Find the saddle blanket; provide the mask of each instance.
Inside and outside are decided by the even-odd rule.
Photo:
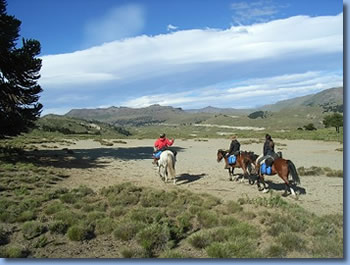
[[[261,175],[262,174],[267,175],[271,175],[272,171],[272,167],[271,166],[267,166],[266,163],[263,163],[260,168]]]
[[[235,164],[236,162],[236,156],[234,155],[232,155],[228,157],[228,163],[231,164]]]
[[[153,153],[153,157],[159,159],[162,152],[163,151],[160,151]]]

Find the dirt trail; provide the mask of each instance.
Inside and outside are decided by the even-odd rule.
[[[154,140],[126,140],[127,144],[117,143],[110,147],[102,146],[97,142],[90,140],[82,140],[71,146],[60,146],[60,148],[68,147],[74,151],[69,162],[62,165],[70,176],[59,184],[69,188],[85,185],[97,190],[103,187],[124,182],[131,182],[137,185],[146,186],[167,190],[174,189],[187,189],[195,192],[211,194],[225,200],[235,200],[246,195],[252,198],[259,196],[271,196],[257,191],[256,185],[252,186],[247,183],[233,182],[228,181],[228,172],[223,169],[224,163],[216,163],[216,153],[218,148],[228,148],[230,141],[222,139],[210,139],[206,141],[184,140],[175,140],[175,146],[178,152],[176,168],[178,183],[175,187],[172,183],[165,184],[158,176],[156,167],[151,164],[151,155]],[[320,215],[335,213],[343,213],[343,179],[337,177],[315,176],[301,176],[300,195],[297,202],[290,195],[286,200],[296,202],[306,209]],[[343,153],[334,150],[343,146],[338,143],[334,143],[318,141],[296,140],[277,140],[278,145],[275,151],[282,151],[284,157],[293,161],[297,168],[302,166],[307,167],[316,166],[334,169],[343,169]],[[283,193],[284,185],[281,179],[277,176],[267,176],[266,181],[270,182],[270,186],[274,193]],[[241,150],[253,151],[260,154],[263,144],[241,144]],[[242,173],[241,169],[236,169],[236,173]]]

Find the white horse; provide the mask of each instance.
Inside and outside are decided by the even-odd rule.
[[[158,162],[158,171],[161,178],[164,179],[165,182],[168,182],[168,178],[172,179],[174,180],[174,184],[176,184],[175,161],[176,162],[173,152],[169,151],[170,150],[166,150],[161,153],[160,158]]]

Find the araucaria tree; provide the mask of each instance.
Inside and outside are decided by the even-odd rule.
[[[40,86],[37,82],[40,76],[39,72],[41,68],[41,59],[35,57],[39,54],[41,49],[40,44],[37,40],[27,39],[22,39],[22,47],[16,47],[20,28],[21,22],[13,16],[6,14],[6,8],[7,4],[5,0],[0,0],[0,137],[7,136],[14,136],[26,131],[33,126],[35,121],[40,115],[42,104],[38,103],[39,98],[39,94],[42,90]]]

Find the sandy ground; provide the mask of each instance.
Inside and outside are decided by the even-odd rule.
[[[271,196],[258,191],[256,185],[250,185],[246,182],[233,182],[228,180],[228,172],[224,168],[224,162],[216,163],[216,153],[219,148],[229,148],[230,140],[218,139],[210,139],[206,141],[184,140],[176,140],[174,146],[178,152],[176,170],[178,182],[175,187],[172,182],[166,184],[160,179],[156,167],[152,165],[151,153],[154,140],[125,140],[128,144],[116,143],[112,146],[103,146],[99,143],[91,140],[82,140],[71,146],[60,146],[60,148],[68,147],[75,153],[65,157],[65,161],[60,161],[59,156],[65,152],[61,150],[51,151],[58,153],[54,156],[58,157],[57,166],[61,166],[71,176],[59,184],[69,188],[85,185],[99,191],[102,187],[125,182],[131,182],[137,185],[146,186],[167,190],[174,189],[187,189],[195,192],[211,194],[225,200],[235,200],[242,197]],[[320,176],[300,176],[301,184],[298,189],[299,195],[296,201],[291,195],[285,199],[299,204],[304,208],[320,215],[335,213],[343,213],[343,178]],[[283,158],[290,159],[295,164],[297,168],[303,166],[308,168],[312,166],[327,167],[334,169],[343,169],[343,153],[334,150],[343,147],[340,143],[300,140],[278,140],[274,141],[284,146],[277,146],[276,151],[283,151]],[[283,181],[276,175],[266,177],[272,192],[282,194],[284,190]],[[251,144],[247,145],[241,144],[241,150],[253,151],[260,154],[262,150],[262,144]],[[242,173],[242,169],[236,169],[235,173]]]

